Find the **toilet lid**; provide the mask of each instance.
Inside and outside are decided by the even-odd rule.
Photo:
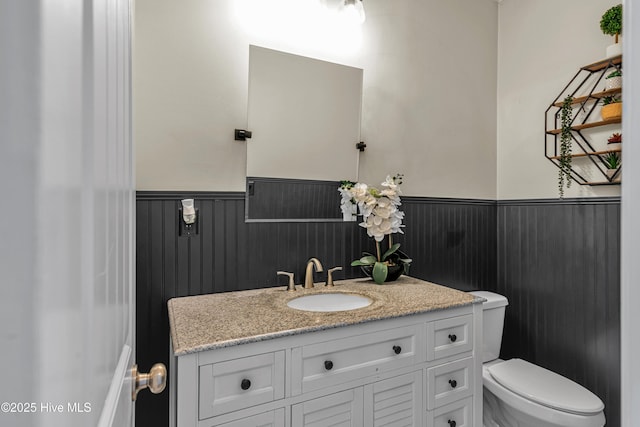
[[[590,391],[578,384],[558,374],[520,359],[511,359],[488,367],[489,372],[496,381],[509,390],[530,400],[549,407],[567,412],[582,414],[594,414],[603,410],[604,406],[601,400]]]

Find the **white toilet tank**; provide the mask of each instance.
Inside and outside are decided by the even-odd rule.
[[[505,309],[508,304],[507,298],[501,295],[492,292],[484,291],[474,291],[469,294],[487,299],[483,304],[483,363],[498,359],[500,352],[504,323]]]

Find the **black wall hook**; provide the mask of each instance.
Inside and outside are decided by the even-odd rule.
[[[247,138],[251,138],[252,136],[252,132],[247,130],[239,129],[235,129],[234,135],[234,139],[237,141],[246,141]]]

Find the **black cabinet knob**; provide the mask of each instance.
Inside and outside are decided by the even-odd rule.
[[[396,355],[401,353],[402,349],[400,346],[395,345],[392,347],[394,352]]]
[[[449,420],[447,421],[450,427],[456,427],[457,423],[453,420]]]
[[[458,337],[454,334],[449,334],[448,337],[449,338],[451,342],[456,342],[457,338]]]
[[[457,381],[455,380],[449,380],[449,383],[452,388],[456,388],[457,386]]]
[[[329,360],[328,360],[324,362],[324,366],[326,370],[331,370],[333,367],[333,362]]]
[[[241,386],[240,384],[242,390],[248,390],[251,386],[251,381],[248,379],[242,379],[241,384]]]

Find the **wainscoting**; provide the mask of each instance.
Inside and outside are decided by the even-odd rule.
[[[547,200],[493,201],[404,197],[405,235],[397,236],[403,250],[414,259],[410,275],[463,290],[482,289],[497,291],[509,297],[502,358],[520,357],[563,374],[592,390],[605,402],[609,427],[619,427],[620,381],[619,302],[620,198]],[[373,242],[356,223],[244,223],[244,193],[179,193],[139,192],[137,199],[137,345],[139,367],[145,372],[156,362],[169,363],[169,332],[166,301],[174,297],[285,285],[287,279],[276,277],[276,269],[295,272],[297,284],[302,282],[306,260],[313,255],[321,260],[325,269],[340,265],[346,268],[336,279],[361,277],[361,271],[348,265],[364,250],[374,250]],[[136,416],[139,425],[167,426],[168,422],[168,396],[166,392],[159,396],[141,393],[137,401]],[[178,217],[179,199],[194,197],[200,216],[199,235],[190,237],[178,236]],[[324,280],[324,273],[316,273],[316,281]]]
[[[157,362],[169,363],[169,331],[166,302],[173,297],[286,285],[286,277],[276,278],[277,269],[295,272],[297,284],[302,282],[306,260],[312,256],[319,257],[325,269],[341,265],[346,269],[336,274],[336,279],[362,277],[361,270],[348,266],[363,250],[374,251],[373,242],[356,222],[306,223],[244,223],[244,193],[173,193],[139,192],[137,197],[137,357],[140,368],[144,372]],[[406,213],[405,234],[398,237],[404,251],[415,260],[410,271],[413,276],[465,290],[495,287],[496,221],[495,201],[417,198],[403,198],[403,208]],[[166,426],[168,421],[168,393],[156,396],[141,392],[137,402],[136,417],[140,425]],[[199,235],[190,237],[178,236],[178,210],[181,198],[193,197],[200,214]],[[324,273],[316,273],[316,281],[324,280]]]
[[[520,357],[561,374],[587,387],[604,401],[608,427],[620,427],[620,261],[620,198],[590,199],[498,201],[498,278],[496,290],[509,298],[501,357],[505,358]]]

